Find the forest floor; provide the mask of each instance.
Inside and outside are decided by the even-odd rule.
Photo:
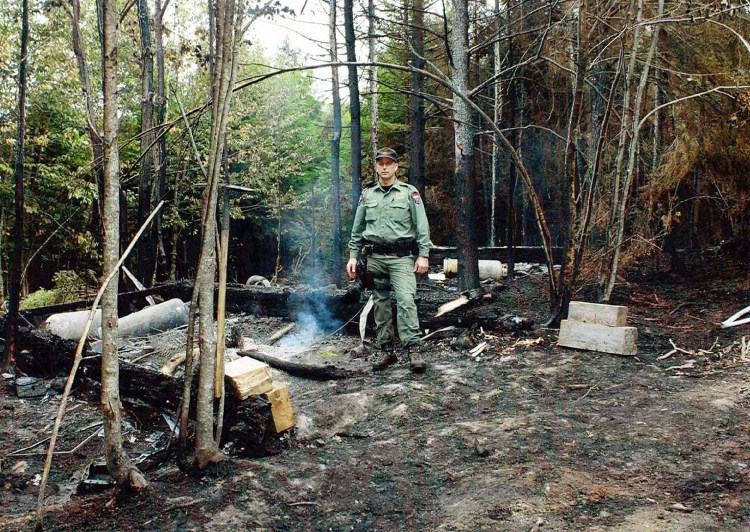
[[[302,530],[734,530],[750,528],[750,358],[743,334],[750,338],[750,325],[721,330],[718,323],[749,303],[750,281],[746,267],[713,257],[691,265],[689,276],[678,278],[645,266],[618,288],[615,303],[629,306],[629,324],[639,328],[638,356],[624,357],[557,347],[557,331],[538,326],[518,336],[491,331],[477,332],[471,341],[487,341],[492,349],[473,359],[466,348],[446,340],[426,342],[429,367],[425,375],[412,374],[405,363],[352,379],[325,382],[288,377],[274,370],[274,380],[287,380],[298,424],[277,455],[248,459],[235,457],[201,475],[184,473],[171,460],[145,472],[153,488],[137,495],[112,488],[80,495],[74,492],[86,466],[102,457],[102,437],[94,437],[74,452],[54,458],[45,523],[50,530],[193,530],[197,529]],[[2,495],[0,530],[31,529],[44,457],[45,444],[21,453],[16,452],[47,437],[59,402],[59,394],[30,399],[15,398],[9,380],[0,379],[0,447]],[[81,389],[69,405],[57,449],[71,449],[97,430],[98,400]],[[527,276],[501,292],[509,312],[542,321],[546,305],[544,276]],[[166,425],[161,417],[127,410],[125,445],[133,457],[146,451]],[[334,335],[319,349],[334,362],[362,367],[368,360],[350,355],[358,339]],[[657,358],[674,349],[670,342],[682,350],[661,361]]]

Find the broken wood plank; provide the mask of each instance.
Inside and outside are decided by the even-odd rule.
[[[436,318],[441,316],[465,305],[470,301],[468,297],[463,295],[457,299],[444,304],[439,307],[437,313],[433,316]]]
[[[138,291],[145,291],[146,288],[129,269],[124,266],[122,268],[123,271],[133,284]],[[152,295],[148,295],[144,297],[150,306],[154,306],[156,303]]]
[[[334,380],[355,377],[363,374],[363,372],[329,365],[316,365],[290,361],[281,359],[277,357],[258,351],[239,351],[238,355],[246,357],[250,357],[266,363],[273,368],[278,369],[295,376],[325,380]]]
[[[563,320],[561,324],[558,342],[560,346],[629,356],[637,354],[637,329],[633,327],[609,327],[604,325],[592,323],[586,323],[570,320]]]
[[[579,301],[571,301],[569,305],[568,318],[570,320],[588,323],[594,323],[614,327],[619,327],[626,326],[627,322],[627,307],[623,306],[599,304]]]
[[[287,383],[274,383],[272,390],[263,394],[263,397],[267,399],[271,405],[271,411],[275,429],[277,433],[283,432],[295,426],[295,422],[294,413],[290,401]]]
[[[242,401],[251,395],[259,395],[273,390],[273,384],[268,364],[253,359],[249,357],[244,356],[227,363],[225,367],[225,377],[235,395]]]

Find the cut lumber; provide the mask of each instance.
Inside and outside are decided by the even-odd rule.
[[[273,390],[273,384],[268,365],[248,357],[244,356],[225,364],[225,376],[233,392],[239,399],[243,400],[252,395],[258,395]]]
[[[267,399],[271,405],[271,410],[274,426],[277,433],[283,432],[295,426],[294,413],[290,402],[287,383],[274,383],[273,389],[262,396]]]
[[[609,327],[601,324],[580,322],[571,320],[563,320],[560,329],[558,345],[568,347],[622,355],[637,355],[637,329],[633,327]]]
[[[569,320],[588,323],[594,323],[614,327],[619,327],[626,326],[627,322],[627,307],[623,306],[600,304],[577,301],[571,301],[569,305],[568,318]]]
[[[361,375],[361,371],[352,370],[338,367],[331,365],[317,365],[295,362],[281,359],[277,357],[258,351],[239,351],[238,354],[244,357],[250,357],[266,363],[272,367],[286,372],[291,375],[308,378],[327,380],[332,380],[349,378]]]

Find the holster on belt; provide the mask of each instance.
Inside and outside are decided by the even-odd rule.
[[[374,275],[370,272],[368,270],[367,264],[368,256],[371,252],[370,246],[365,244],[357,260],[356,271],[356,275],[363,289],[368,290],[373,290],[375,287],[375,282]]]

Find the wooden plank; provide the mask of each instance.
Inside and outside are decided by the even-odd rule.
[[[268,365],[248,357],[242,357],[227,363],[225,367],[225,376],[233,392],[239,399],[243,400],[252,395],[256,395],[271,391],[273,388],[273,384]]]
[[[622,327],[627,325],[627,315],[628,309],[624,306],[608,305],[577,301],[571,301],[569,305],[568,319],[574,321],[590,323],[595,323],[612,327]]]
[[[561,324],[558,342],[558,346],[631,356],[637,354],[637,329],[633,327],[609,327],[601,324],[587,323],[569,320],[563,320]]]
[[[289,397],[288,388],[286,383],[274,383],[273,389],[262,395],[270,402],[272,415],[276,432],[279,433],[289,429],[295,426],[295,420]]]

